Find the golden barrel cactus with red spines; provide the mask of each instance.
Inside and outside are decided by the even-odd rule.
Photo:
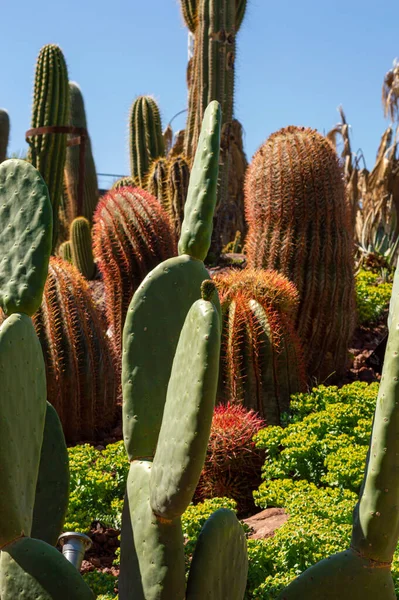
[[[177,241],[172,229],[169,218],[157,200],[150,193],[138,188],[123,187],[107,193],[99,202],[94,217],[93,236],[94,254],[104,282],[104,286],[107,320],[110,334],[117,352],[121,352],[122,342],[122,331],[129,304],[136,289],[147,274],[161,262],[177,254]]]
[[[85,439],[94,440],[97,431],[111,427],[114,423],[119,382],[115,368],[111,345],[105,334],[98,311],[92,299],[88,283],[75,267],[62,259],[53,257],[50,261],[48,274],[41,306],[33,317],[34,325],[42,347],[46,367],[47,389],[48,400],[55,407],[62,423],[67,442],[74,442]]]
[[[276,270],[288,277],[299,290],[299,302],[296,313],[296,327],[304,346],[308,374],[321,379],[334,372],[341,373],[347,364],[347,352],[354,326],[354,250],[350,208],[346,198],[342,170],[335,150],[330,142],[316,130],[290,126],[271,135],[255,155],[247,171],[245,196],[248,231],[246,250],[250,267]]]
[[[249,409],[253,409],[265,420],[267,425],[278,425],[283,413],[289,410],[290,395],[303,390],[305,385],[302,348],[294,326],[294,316],[298,301],[298,295],[294,285],[283,276],[273,271],[247,269],[229,271],[214,278],[219,294],[223,317],[222,347],[220,373],[220,388],[219,399],[223,402],[240,403]]]

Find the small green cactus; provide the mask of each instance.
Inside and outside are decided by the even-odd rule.
[[[70,242],[72,258],[72,262],[86,279],[90,280],[94,278],[96,271],[96,266],[94,261],[90,223],[85,217],[77,217],[72,223],[70,229]]]
[[[67,262],[72,263],[72,252],[71,245],[70,241],[64,241],[60,246],[58,250],[58,254],[60,258],[61,258]]]
[[[0,109],[0,163],[6,160],[8,143],[9,141],[10,125],[10,121],[9,116],[7,111],[3,109]]]

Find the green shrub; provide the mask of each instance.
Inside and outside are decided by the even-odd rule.
[[[95,520],[102,521],[105,525],[119,528],[121,523],[121,516],[126,482],[129,466],[123,442],[119,442],[107,446],[106,450],[100,451],[87,444],[69,448],[70,474],[70,496],[67,516],[64,530],[87,532],[90,528],[91,522]]]
[[[356,277],[356,300],[359,324],[367,324],[375,322],[383,315],[384,311],[388,308],[392,290],[392,283],[380,283],[378,275],[369,271],[361,270]]]
[[[107,600],[114,600],[117,596],[114,590],[117,585],[117,578],[109,573],[105,573],[96,571],[91,571],[93,572],[86,573],[83,577],[86,582],[91,588],[98,599]]]

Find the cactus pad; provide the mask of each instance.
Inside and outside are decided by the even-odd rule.
[[[51,250],[52,228],[52,210],[46,185],[38,171],[26,161],[11,158],[0,165],[0,245],[2,249],[2,255],[0,259],[0,305],[7,315],[17,312],[23,312],[32,316],[40,305],[44,286],[47,275],[48,263]]]
[[[191,501],[204,464],[211,425],[218,381],[220,348],[220,323],[218,313],[212,302],[201,299],[194,303],[187,315],[179,340],[173,364],[156,452],[154,460],[150,485],[151,494],[150,499],[152,510],[161,518],[171,520],[181,516]]]
[[[129,459],[152,458],[155,453],[172,365],[181,330],[188,312],[195,301],[200,298],[200,288],[203,280],[209,279],[209,275],[202,262],[185,255],[166,260],[149,273],[134,294],[126,318],[123,337],[122,371],[124,440]]]
[[[200,534],[192,560],[188,581],[186,600],[203,600],[208,597],[214,600],[243,600],[246,587],[248,564],[245,535],[242,527],[233,512],[227,509],[218,509],[205,523]]]
[[[30,318],[23,314],[13,314],[0,326],[0,396],[1,400],[0,443],[1,468],[0,473],[0,547],[23,534],[30,536],[34,503],[46,409],[46,389],[45,368],[41,347]]]
[[[185,573],[183,537],[180,519],[170,523],[161,523],[152,512],[149,503],[151,468],[151,461],[135,461],[131,464],[128,478],[121,541],[121,568],[119,582],[119,596],[121,600],[133,598],[137,600],[183,600],[185,595]]]
[[[95,596],[72,564],[66,560],[59,551],[42,541],[29,538],[22,538],[1,551],[0,566],[0,595],[2,600],[94,600]]]
[[[214,101],[209,104],[205,112],[200,136],[191,173],[187,198],[184,209],[184,219],[182,224],[180,241],[178,246],[179,254],[187,254],[201,260],[205,259],[210,246],[213,226],[213,216],[216,204],[221,130],[221,110],[218,102]]]
[[[39,471],[36,489],[36,493],[31,534],[33,538],[40,539],[51,545],[56,545],[59,535],[61,534],[68,503],[69,491],[69,464],[68,453],[61,423],[57,413],[53,406],[47,402],[47,406]]]

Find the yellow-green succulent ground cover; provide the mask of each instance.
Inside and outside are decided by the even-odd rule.
[[[383,283],[379,274],[366,270],[362,270],[357,274],[355,283],[356,287],[356,300],[359,324],[366,325],[377,321],[383,314],[389,305],[392,289],[392,283],[388,281]],[[390,275],[389,280],[393,279]]]
[[[291,415],[286,417],[285,427],[270,427],[260,431],[256,437],[257,445],[266,450],[266,460],[263,470],[263,482],[254,497],[260,509],[276,506],[285,508],[290,515],[289,521],[278,530],[274,537],[264,540],[248,540],[249,570],[247,600],[274,600],[282,588],[295,576],[319,560],[347,547],[351,532],[352,513],[362,479],[378,388],[378,383],[369,384],[357,382],[340,388],[320,386],[310,393],[293,395]],[[66,528],[87,531],[92,520],[98,519],[110,526],[120,527],[122,503],[128,467],[122,442],[109,446],[101,452],[87,445],[70,448],[71,474],[71,497]],[[183,529],[187,539],[186,556],[188,563],[202,524],[213,511],[221,506],[235,507],[233,500],[216,499],[188,508],[183,517]],[[115,577],[95,572],[84,575],[102,600],[114,598]],[[394,561],[393,570],[399,599],[399,552]]]

